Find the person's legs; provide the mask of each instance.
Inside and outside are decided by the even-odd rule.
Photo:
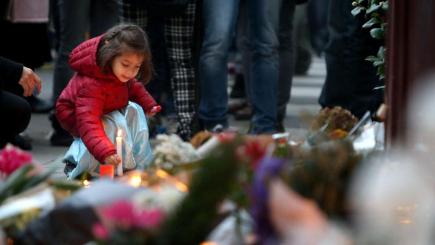
[[[251,62],[249,70],[251,87],[250,90],[250,96],[254,111],[250,133],[258,134],[261,133],[272,133],[276,131],[277,105],[278,58],[278,39],[275,27],[278,26],[279,18],[280,0],[272,0],[268,1],[258,0],[247,1],[249,37],[249,43]]]
[[[200,96],[199,117],[205,129],[211,129],[220,123],[225,127],[228,127],[227,114],[227,105],[228,101],[227,86],[227,63],[228,53],[234,33],[238,10],[239,0],[205,0],[203,4],[204,38],[201,51],[199,65]]]
[[[118,0],[92,0],[92,3],[90,11],[90,36],[93,37],[100,35],[107,31],[110,28],[119,23],[120,17],[120,4]]]
[[[90,0],[58,0],[59,20],[60,27],[59,42],[59,48],[55,62],[53,85],[53,101],[57,100],[61,92],[65,88],[72,76],[73,72],[68,63],[69,55],[73,48],[85,40],[85,33],[88,29],[89,25],[90,5]]]
[[[293,37],[292,33],[293,29],[292,26],[293,16],[295,8],[295,0],[282,0],[282,4],[280,10],[279,28],[278,32],[279,44],[279,64],[278,87],[278,104],[277,119],[279,132],[284,130],[283,122],[286,116],[286,111],[287,105],[290,101],[291,91],[293,72]]]
[[[361,27],[364,22],[364,19],[356,17],[350,13],[353,7],[350,1],[344,0],[330,0],[328,27],[330,31],[330,40],[326,48],[325,52],[327,76],[320,95],[319,102],[322,107],[327,107],[340,106],[351,111],[357,117],[361,117],[368,110],[375,112],[383,100],[383,94],[372,89],[384,84],[376,75],[376,69],[371,63],[365,60],[368,55],[375,55],[381,43],[370,37],[369,31]]]
[[[178,133],[182,139],[190,139],[192,136],[192,122],[195,115],[195,73],[193,65],[192,43],[193,39],[196,4],[193,0],[187,7],[183,15],[166,18],[165,27],[165,39],[167,47],[168,62],[170,67],[171,87],[177,119],[177,135]]]
[[[4,147],[8,142],[14,141],[14,138],[20,133],[26,129],[30,121],[31,112],[31,108],[29,104],[26,100],[19,96],[9,92],[5,91],[0,91],[0,114],[5,116],[1,119],[0,136],[0,149]]]

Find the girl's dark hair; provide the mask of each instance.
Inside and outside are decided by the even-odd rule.
[[[118,56],[126,52],[132,52],[144,55],[144,60],[140,68],[137,78],[145,83],[149,82],[153,73],[153,68],[151,60],[152,59],[147,35],[139,26],[131,24],[121,24],[113,27],[104,34],[99,44],[97,55],[97,63],[104,73],[109,73],[111,70],[111,66],[114,59]]]

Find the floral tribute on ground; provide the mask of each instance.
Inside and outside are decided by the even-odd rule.
[[[347,244],[354,239],[347,230],[351,227],[354,207],[349,200],[348,195],[352,177],[362,162],[370,157],[374,151],[362,154],[354,149],[353,143],[364,129],[349,112],[341,108],[332,108],[321,111],[314,120],[303,141],[293,141],[289,134],[250,136],[229,132],[217,134],[202,132],[190,143],[181,141],[176,135],[161,135],[157,137],[157,144],[154,149],[155,157],[148,169],[125,172],[123,176],[113,179],[93,179],[75,193],[70,192],[67,198],[55,203],[51,209],[42,214],[33,216],[29,223],[20,227],[19,232],[11,233],[6,229],[7,236],[19,242],[53,244],[60,241],[72,244],[79,244],[91,241],[101,244],[198,244],[210,242],[221,244],[277,244],[281,243],[300,244],[315,244],[326,242],[333,244]],[[21,167],[10,174],[4,183],[27,166],[24,162],[31,162],[29,154],[17,158],[26,160],[18,163],[13,160],[4,160]],[[54,233],[58,228],[55,224],[71,235]],[[8,186],[8,197],[19,194]],[[64,219],[85,214],[87,219]],[[7,152],[7,159],[16,152]],[[20,174],[21,178],[27,178],[26,174]],[[47,176],[42,182],[50,182]],[[1,205],[0,215],[5,206]]]

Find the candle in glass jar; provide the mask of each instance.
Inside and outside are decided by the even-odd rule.
[[[116,140],[116,147],[117,155],[120,157],[121,161],[117,166],[117,171],[116,171],[118,176],[122,176],[123,174],[123,169],[122,158],[123,160],[122,151],[122,130],[120,129],[118,129]]]
[[[114,176],[114,166],[110,164],[100,164],[100,177],[106,177],[113,178]]]

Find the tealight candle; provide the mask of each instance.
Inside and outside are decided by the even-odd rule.
[[[100,177],[106,177],[113,178],[114,176],[114,166],[111,164],[100,164]]]
[[[122,176],[123,174],[123,164],[122,144],[122,130],[120,129],[119,128],[117,132],[116,143],[116,147],[117,155],[120,157],[121,161],[117,166],[117,176]]]

